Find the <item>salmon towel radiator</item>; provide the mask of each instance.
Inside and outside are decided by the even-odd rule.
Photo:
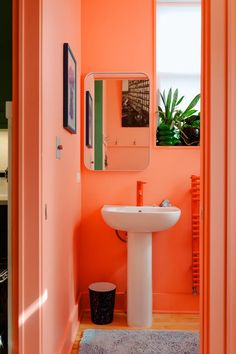
[[[191,175],[191,185],[192,207],[192,288],[193,294],[199,294],[200,278],[200,255],[199,250],[200,252],[200,176]]]

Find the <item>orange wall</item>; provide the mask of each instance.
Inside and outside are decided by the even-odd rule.
[[[128,171],[132,170],[133,171],[139,171],[144,169],[144,167],[148,166],[149,162],[149,147],[145,147],[127,146],[124,147],[120,146],[113,146],[107,146],[107,157],[108,165],[106,169],[112,171],[120,171],[124,170]]]
[[[111,80],[107,79],[105,88],[106,94],[106,107],[105,105],[106,113],[106,121],[108,141],[108,145],[114,145],[117,141],[118,148],[119,145],[128,146],[133,145],[134,140],[137,146],[149,146],[149,129],[141,127],[135,128],[130,127],[126,128],[122,128],[122,80]]]
[[[80,1],[76,0],[67,1],[63,0],[43,0],[42,25],[43,44],[42,51],[42,86],[43,91],[42,104],[43,126],[43,206],[47,203],[48,219],[43,221],[43,234],[42,257],[43,262],[42,291],[48,290],[48,298],[43,307],[43,314],[42,353],[68,353],[75,334],[78,316],[77,308],[78,292],[78,270],[76,266],[78,262],[78,231],[81,215],[81,184],[76,182],[76,175],[80,170],[80,137],[81,133],[80,122],[80,93],[81,39],[80,26],[81,20]],[[74,136],[63,128],[63,42],[68,42],[77,61],[77,127],[78,133]],[[60,160],[56,160],[56,135],[60,136],[63,147]]]
[[[197,299],[191,295],[191,231],[190,175],[200,173],[200,153],[199,148],[157,148],[154,146],[155,124],[153,99],[155,70],[154,55],[154,0],[122,0],[115,3],[108,0],[102,0],[98,2],[91,0],[82,0],[82,78],[90,71],[144,72],[150,77],[152,93],[151,108],[151,124],[153,140],[150,164],[148,168],[142,172],[91,172],[82,167],[82,217],[78,267],[80,271],[80,291],[86,294],[88,285],[92,282],[106,280],[116,283],[118,292],[122,293],[126,292],[126,279],[127,247],[117,239],[113,230],[106,226],[102,220],[100,210],[104,204],[135,204],[136,180],[147,180],[144,191],[144,204],[160,203],[162,199],[169,198],[172,203],[180,207],[182,211],[182,217],[178,224],[170,230],[154,235],[153,242],[153,278],[154,310],[173,311],[192,311],[198,308]]]
[[[120,170],[142,170],[144,166],[148,166],[149,156],[149,139],[150,135],[149,128],[122,128],[122,80],[111,80],[107,79],[105,87],[106,105],[105,104],[106,126],[107,128],[106,133],[108,138],[107,141],[107,159],[108,163],[107,170],[119,171]],[[133,145],[135,141],[135,146]]]

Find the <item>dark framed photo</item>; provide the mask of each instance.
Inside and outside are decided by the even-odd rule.
[[[90,92],[88,91],[86,91],[86,146],[89,148],[93,148],[93,100]]]
[[[150,87],[149,80],[123,80],[122,87],[122,127],[149,127],[149,109]]]
[[[76,134],[76,61],[74,56],[68,43],[64,43],[63,50],[63,108],[63,127],[73,134]]]

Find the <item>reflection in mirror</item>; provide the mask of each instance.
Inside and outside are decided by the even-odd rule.
[[[85,153],[84,158],[86,167],[91,170],[116,171],[123,171],[142,170],[146,168],[149,162],[150,144],[149,110],[150,104],[150,85],[148,77],[144,74],[140,73],[91,73],[86,76],[84,88],[85,92]]]

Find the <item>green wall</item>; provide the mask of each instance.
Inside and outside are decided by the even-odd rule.
[[[103,84],[102,80],[96,80],[95,83],[95,170],[102,170],[103,168]]]
[[[5,101],[12,101],[12,0],[0,0],[0,128],[7,128],[7,121],[5,118]]]

